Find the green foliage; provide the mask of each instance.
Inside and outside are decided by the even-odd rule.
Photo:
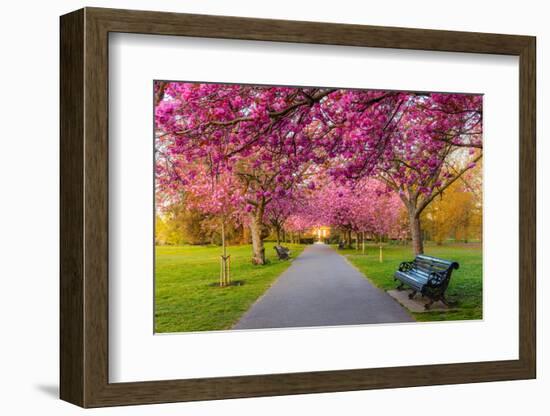
[[[482,201],[481,170],[480,166],[476,166],[473,170],[469,172],[460,180],[455,182],[440,195],[433,200],[424,211],[422,215],[422,226],[429,234],[432,239],[440,245],[448,239],[461,240],[465,242],[473,240],[480,240],[482,236]]]
[[[162,216],[157,215],[156,219],[155,238],[156,245],[198,245],[213,244],[217,245],[221,244],[221,219],[216,216],[200,213],[199,211],[187,208],[184,203],[179,204],[174,204],[169,211]],[[236,225],[229,221],[225,225],[226,240],[231,244],[245,244],[249,242],[249,236],[246,227]]]
[[[266,243],[266,256],[270,263],[262,266],[253,265],[250,260],[251,245],[229,246],[227,251],[231,256],[231,277],[234,283],[241,283],[223,288],[217,286],[220,268],[220,247],[212,246],[156,246],[155,307],[155,332],[176,332],[218,330],[229,329],[271,285],[280,274],[290,266],[291,262],[278,260],[272,243]],[[293,258],[299,255],[305,246],[294,244],[284,244],[291,249]]]
[[[155,238],[157,245],[203,244],[208,242],[209,237],[208,233],[201,224],[207,219],[207,216],[196,211],[184,209],[183,205],[174,207],[162,217],[157,215],[156,219]]]
[[[438,321],[482,319],[482,252],[481,245],[471,243],[469,244],[456,244],[439,246],[427,244],[425,248],[425,254],[459,262],[461,268],[453,271],[450,284],[447,290],[446,295],[450,301],[458,302],[455,309],[447,312],[434,312],[412,313],[417,321]],[[343,255],[378,287],[384,290],[390,290],[397,287],[397,283],[393,279],[393,275],[402,261],[409,261],[413,259],[411,246],[386,245],[383,249],[384,262],[379,262],[379,246],[368,244],[365,255],[350,249],[338,251]]]

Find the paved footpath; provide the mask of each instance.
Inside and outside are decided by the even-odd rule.
[[[411,322],[415,321],[404,308],[383,291],[375,287],[341,255],[327,245],[315,244],[307,247],[294,261],[292,265],[279,277],[273,285],[247,312],[234,327],[234,329],[250,329],[358,324]]]

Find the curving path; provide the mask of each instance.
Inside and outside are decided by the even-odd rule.
[[[273,285],[243,316],[233,329],[248,329],[360,324],[410,322],[415,321],[404,308],[383,291],[375,287],[355,268],[342,256],[325,244],[315,244],[306,248],[293,262],[291,266],[279,277]]]

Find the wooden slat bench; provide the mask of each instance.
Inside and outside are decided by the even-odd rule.
[[[445,297],[445,292],[449,284],[451,276],[453,270],[459,268],[459,263],[425,255],[417,255],[413,261],[407,262],[402,262],[394,275],[394,280],[401,281],[397,289],[401,290],[406,286],[410,287],[413,291],[408,295],[411,300],[417,293],[421,293],[425,297],[429,298],[429,302],[425,304],[425,309],[429,309],[434,302],[441,301],[445,304],[449,305]]]
[[[276,251],[279,259],[282,260],[286,260],[290,258],[290,250],[289,248],[277,245],[275,245],[274,248]]]

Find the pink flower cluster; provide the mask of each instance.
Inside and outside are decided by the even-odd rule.
[[[472,152],[482,148],[482,96],[466,94],[407,93],[391,91],[280,87],[176,82],[156,82],[155,93],[162,93],[155,109],[156,187],[161,207],[190,196],[189,201],[202,211],[244,221],[252,215],[267,221],[277,216],[289,229],[300,230],[316,225],[350,226],[353,230],[384,234],[394,232],[404,194],[412,189],[428,196],[454,173],[447,162],[464,148]]]

